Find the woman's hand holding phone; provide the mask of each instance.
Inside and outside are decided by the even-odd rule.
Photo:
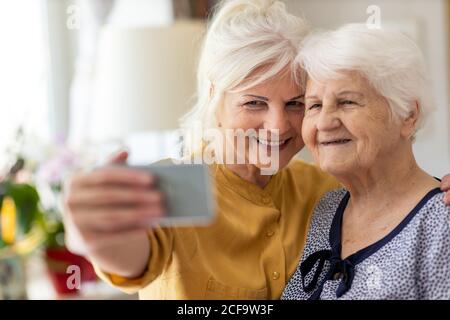
[[[142,171],[117,165],[125,162],[128,156],[127,152],[121,152],[112,159],[109,166],[86,173],[81,173],[73,176],[66,185],[64,221],[66,232],[66,243],[69,249],[73,252],[87,257],[104,271],[129,278],[137,277],[142,273],[146,266],[150,250],[147,232],[148,227],[152,220],[163,217],[165,213],[164,197],[155,187],[155,178],[147,171]]]

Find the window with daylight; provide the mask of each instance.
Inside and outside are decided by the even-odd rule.
[[[44,1],[30,0],[1,0],[0,5],[0,119],[0,166],[4,165],[9,156],[7,150],[17,147],[16,135],[19,128],[24,128],[26,135],[40,139],[46,139],[49,135],[48,71],[48,45],[47,47]]]

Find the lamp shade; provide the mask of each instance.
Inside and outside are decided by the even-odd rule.
[[[130,134],[139,132],[174,129],[178,128],[178,119],[190,108],[196,87],[195,69],[200,46],[200,41],[204,31],[204,24],[199,21],[176,22],[171,26],[159,27],[126,28],[122,27],[105,27],[100,37],[95,75],[93,98],[93,107],[90,137],[92,141],[102,141],[116,139],[121,139]]]

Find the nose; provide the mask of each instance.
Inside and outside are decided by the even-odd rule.
[[[291,123],[290,123],[288,115],[286,111],[283,106],[283,108],[273,108],[271,111],[266,114],[266,118],[264,122],[264,129],[275,132],[277,132],[273,130],[279,130],[278,133],[281,136],[285,133],[291,129]]]
[[[337,116],[334,110],[330,110],[326,108],[323,108],[320,113],[318,118],[317,125],[317,129],[321,131],[329,131],[338,128],[341,124],[341,122]]]

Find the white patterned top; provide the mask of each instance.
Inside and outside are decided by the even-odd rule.
[[[351,255],[344,260],[341,259],[341,233],[342,217],[350,196],[346,190],[342,189],[329,192],[324,196],[315,209],[301,262],[284,291],[282,299],[399,299],[450,299],[450,206],[446,206],[443,201],[444,193],[437,188],[428,193],[395,229],[379,241]]]

